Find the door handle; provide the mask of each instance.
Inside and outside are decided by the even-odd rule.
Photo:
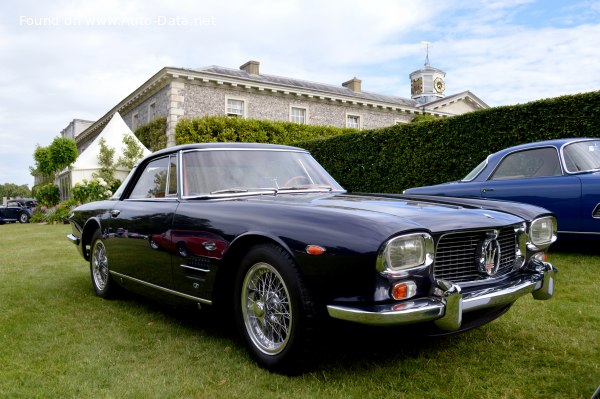
[[[111,217],[115,218],[119,216],[120,212],[120,210],[112,210],[111,213]]]

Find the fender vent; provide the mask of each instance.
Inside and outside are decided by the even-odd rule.
[[[597,204],[592,214],[592,217],[595,218],[600,218],[600,204]]]

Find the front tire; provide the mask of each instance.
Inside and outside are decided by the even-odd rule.
[[[316,321],[314,304],[295,263],[289,254],[279,246],[266,244],[251,248],[241,265],[236,281],[235,311],[238,328],[254,359],[262,366],[274,371],[294,374],[305,369],[310,352],[313,348]]]
[[[96,293],[100,298],[109,299],[114,297],[116,292],[116,284],[113,280],[110,274],[108,255],[101,235],[100,230],[96,230],[92,238],[90,262],[90,267],[91,279]]]

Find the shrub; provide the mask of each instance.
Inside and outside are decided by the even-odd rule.
[[[300,124],[285,122],[227,117],[228,116],[207,116],[202,118],[192,119],[181,119],[176,126],[176,144],[188,144],[202,142],[249,142],[283,144],[288,144],[302,140],[308,140],[321,137],[331,137],[357,131],[354,129]]]
[[[111,187],[101,178],[95,178],[89,181],[84,179],[81,183],[76,183],[71,192],[75,201],[81,203],[81,204],[89,202],[107,199],[112,195]]]
[[[60,192],[58,186],[52,183],[50,183],[40,187],[36,189],[35,195],[37,199],[39,204],[50,207],[56,205],[60,200]]]
[[[167,143],[167,125],[165,117],[158,117],[150,122],[137,128],[134,134],[142,143],[142,144],[152,152],[165,148]]]

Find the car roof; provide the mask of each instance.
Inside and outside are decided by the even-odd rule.
[[[307,150],[297,147],[273,144],[253,143],[225,142],[214,142],[212,143],[203,143],[187,144],[170,147],[158,151],[150,155],[149,157],[154,157],[154,156],[183,150],[206,149],[229,149],[233,150],[238,149],[265,149],[270,150],[291,151],[308,152]]]
[[[504,155],[507,153],[525,149],[542,147],[547,146],[551,146],[560,149],[565,145],[573,142],[593,140],[600,140],[599,138],[587,137],[582,137],[578,138],[567,138],[533,142],[519,145],[503,149],[491,155],[495,157]]]

